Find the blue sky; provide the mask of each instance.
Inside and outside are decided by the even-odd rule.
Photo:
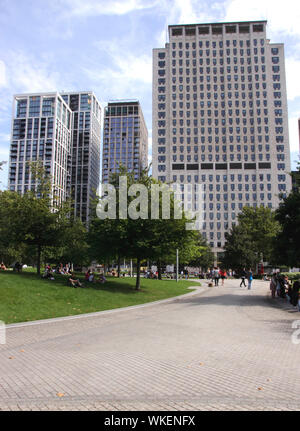
[[[149,133],[149,145],[151,154],[152,103],[152,49],[165,46],[166,32],[168,24],[254,20],[268,19],[267,33],[272,42],[285,43],[285,51],[289,113],[291,160],[296,162],[299,151],[299,143],[297,127],[297,119],[300,115],[300,0],[252,0],[248,2],[244,0],[91,0],[0,0],[0,160],[8,160],[12,102],[13,94],[26,92],[49,91],[93,90],[102,104],[111,99],[136,98],[141,102]],[[0,175],[0,188],[7,186],[7,165]]]

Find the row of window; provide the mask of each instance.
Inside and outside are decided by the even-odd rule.
[[[250,47],[251,45],[251,41],[249,40],[239,40],[239,41],[235,39],[233,40],[227,39],[229,40],[223,41],[210,41],[208,40],[204,42],[205,41],[199,41],[199,46],[200,48],[205,47],[209,48],[210,46],[215,49],[218,45],[221,49],[225,46],[229,47],[232,45],[231,44],[235,47],[239,45],[241,47],[245,46]],[[175,43],[177,42],[172,42],[172,49],[175,49],[178,45],[179,49],[182,49],[184,45],[186,50],[190,49],[190,46],[192,49],[196,49],[196,42],[186,42],[185,45],[181,42]],[[258,46],[258,39],[253,39],[252,41],[254,46]],[[272,54],[278,54],[278,48],[272,48]],[[265,45],[265,39],[260,39],[260,45],[263,46]],[[160,58],[163,58],[164,52],[162,52]]]
[[[173,67],[171,71],[174,78],[176,74],[182,75],[185,73],[186,75],[190,75],[190,73],[195,76],[199,73],[201,75],[208,75],[213,74],[217,81],[217,74],[221,75],[219,78],[222,83],[226,73],[228,74],[226,78],[229,82],[231,79],[231,73],[239,74],[239,70],[238,66],[230,67],[232,66],[227,66],[226,69],[222,66],[218,68],[214,67],[206,66],[208,67],[199,67],[198,72],[196,67],[191,69],[189,68],[183,69],[181,66],[177,69]],[[246,78],[245,73],[253,73],[254,71],[251,66],[247,67],[246,71],[244,66],[240,66],[240,75],[234,75],[234,80],[237,81],[240,79],[243,83]],[[158,71],[158,76],[163,78],[166,74],[166,70],[162,69]],[[265,70],[262,65],[262,73],[261,78],[264,82],[266,79]],[[256,81],[260,81],[260,77],[258,74],[258,65],[257,67],[257,71],[254,77]],[[247,78],[248,82],[252,82],[252,75],[248,75]],[[209,82],[210,75],[206,77],[207,82]],[[200,82],[202,82],[201,79],[204,76],[200,76]]]

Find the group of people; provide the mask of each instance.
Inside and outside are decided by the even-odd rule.
[[[240,287],[244,286],[245,287],[248,287],[248,290],[250,290],[252,286],[253,277],[253,273],[251,269],[251,268],[247,271],[244,267],[241,273],[241,280]],[[247,278],[247,286],[246,285],[245,281]]]
[[[270,283],[270,287],[271,293],[273,299],[277,296],[281,298],[285,299],[291,304],[298,307],[298,311],[300,311],[300,281],[296,280],[293,284],[289,281],[287,276],[277,272],[272,275]]]
[[[63,275],[67,274],[71,274],[71,268],[69,264],[63,265],[61,262],[60,264],[56,266],[55,271],[57,274],[61,274]]]
[[[221,278],[221,283],[223,287],[224,283],[224,281],[227,277],[228,276],[226,270],[222,268],[214,267],[213,269],[209,269],[206,275],[206,278],[211,280],[211,283],[215,282],[214,283],[215,286],[219,286],[219,281]]]
[[[63,267],[62,264],[59,265],[55,268],[52,269],[50,265],[46,265],[44,273],[41,278],[47,279],[54,280],[54,275],[55,273],[65,275],[69,275],[68,282],[70,286],[75,288],[80,287],[85,287],[78,277],[75,276],[74,272],[71,271],[69,265],[66,265],[66,267]],[[99,282],[103,284],[106,282],[106,279],[102,273],[96,281],[95,275],[89,268],[85,274],[85,281],[89,283]]]
[[[97,281],[94,274],[89,268],[85,274],[85,281],[90,283],[99,282],[103,284],[106,282],[106,278],[105,278],[104,274],[100,274],[100,275]]]

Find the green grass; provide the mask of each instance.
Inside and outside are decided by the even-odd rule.
[[[28,271],[18,274],[9,271],[0,273],[0,319],[7,324],[11,323],[22,322],[100,311],[141,304],[176,296],[189,292],[188,287],[196,284],[192,281],[181,281],[177,283],[172,280],[157,280],[141,279],[141,291],[135,291],[135,278],[108,278],[106,284],[96,284],[84,283],[89,288],[70,288],[67,283],[68,276],[55,275],[55,281],[42,279],[32,272]]]

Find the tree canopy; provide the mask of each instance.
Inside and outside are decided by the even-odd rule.
[[[288,265],[292,267],[300,267],[300,246],[299,248],[300,240],[300,194],[299,190],[293,192],[287,196],[279,206],[279,207],[276,211],[276,220],[281,224],[281,229],[278,233],[273,243],[274,251],[273,256],[273,260],[276,264],[283,265]]]
[[[180,249],[181,256],[188,262],[199,253],[199,231],[186,230],[186,223],[189,221],[183,211],[182,218],[174,218],[174,207],[179,204],[174,199],[174,193],[170,193],[169,207],[170,215],[163,218],[162,199],[161,193],[157,203],[159,217],[153,219],[151,211],[153,203],[151,193],[152,185],[162,186],[162,184],[148,175],[148,168],[142,172],[139,179],[135,180],[133,174],[120,167],[119,175],[113,175],[110,182],[116,191],[116,205],[115,218],[100,219],[96,217],[92,220],[88,237],[92,257],[98,260],[113,258],[132,258],[137,260],[137,274],[136,289],[140,289],[140,264],[142,260],[149,259],[156,261],[159,267],[163,261],[167,261],[171,258],[175,260],[176,248]],[[126,200],[126,211],[130,212],[135,215],[123,218],[120,212],[120,197]],[[126,197],[120,187],[119,177],[126,178],[128,190]],[[137,185],[136,193],[130,193],[129,190],[131,185]],[[139,187],[141,184],[145,188]]]
[[[267,261],[271,259],[273,248],[273,241],[280,229],[279,223],[275,218],[275,213],[269,208],[261,207],[256,208],[252,207],[244,207],[242,211],[238,216],[238,224],[233,226],[230,231],[226,236],[226,242],[224,248],[225,253],[223,262],[228,267],[240,269],[245,266],[250,267],[254,267],[262,260]]]

